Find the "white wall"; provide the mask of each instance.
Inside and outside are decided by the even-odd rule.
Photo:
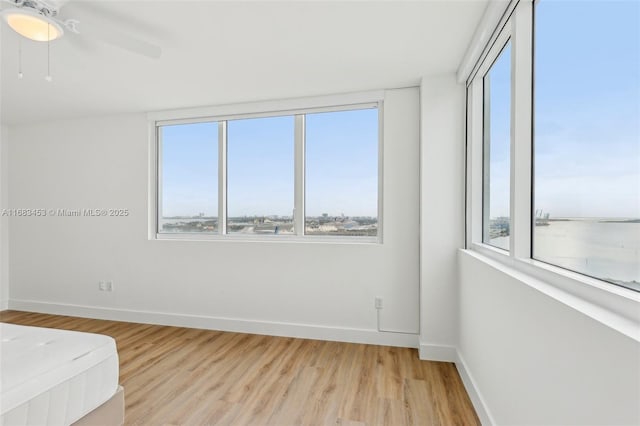
[[[9,252],[8,247],[8,217],[0,214],[0,310],[7,309],[9,296],[8,267]],[[8,181],[7,177],[8,167],[8,157],[7,153],[8,139],[8,132],[6,126],[0,124],[0,211],[4,210],[8,204]]]
[[[457,83],[455,73],[424,78],[421,85],[421,197],[420,205],[421,235],[420,255],[421,267],[421,315],[420,358],[450,361],[455,359],[455,347],[457,343],[458,296],[457,291],[457,250],[462,246],[464,238],[464,181],[464,86]]]
[[[0,216],[0,310],[7,309],[9,295],[8,272],[8,218]],[[0,210],[6,208],[8,196],[7,187],[8,180],[7,177],[7,154],[8,134],[6,126],[0,122]],[[2,70],[2,56],[1,52],[3,44],[1,34],[0,35],[0,81],[2,81],[1,68]],[[0,87],[0,116],[2,116],[3,100]]]
[[[383,297],[382,327],[416,333],[418,328],[419,261],[418,257],[419,195],[419,88],[386,91],[384,108],[384,244],[358,244],[208,241],[157,241],[148,239],[148,126],[144,114],[37,124],[10,128],[10,206],[16,208],[130,208],[131,216],[124,218],[56,217],[11,219],[10,307],[23,309],[267,333],[417,346],[417,336],[376,332],[375,296]],[[114,280],[114,293],[97,291],[98,280]]]
[[[511,275],[508,269],[499,270],[472,253],[460,250],[460,330],[459,351],[464,364],[495,423],[501,425],[640,425],[640,345],[634,340],[608,327],[538,291]]]

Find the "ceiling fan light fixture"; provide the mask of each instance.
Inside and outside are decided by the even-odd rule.
[[[20,8],[18,9],[9,9],[2,11],[3,18],[12,29],[19,34],[29,39],[36,41],[52,41],[62,36],[64,32],[61,26],[53,20],[30,9]]]

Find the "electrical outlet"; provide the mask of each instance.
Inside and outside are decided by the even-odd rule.
[[[376,297],[375,300],[375,308],[378,309],[382,309],[383,307],[383,302],[382,298],[378,297]]]
[[[113,282],[111,281],[99,281],[98,284],[98,289],[101,291],[105,291],[109,292],[113,291]]]

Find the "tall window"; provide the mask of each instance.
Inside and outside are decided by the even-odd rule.
[[[640,4],[636,2],[589,2],[581,3],[540,1],[535,7],[535,136],[535,193],[536,223],[534,235],[534,258],[611,282],[640,288],[640,119],[640,28],[638,24]],[[580,19],[570,19],[579,12]]]
[[[214,234],[228,238],[305,238],[321,241],[323,237],[356,238],[360,241],[380,242],[378,209],[379,201],[379,101],[357,105],[320,107],[307,110],[292,110],[284,115],[250,114],[238,116],[176,120],[156,122],[158,159],[157,224],[156,235],[166,239],[180,237],[174,234],[192,234],[191,238],[210,238],[202,234]]]
[[[218,122],[164,126],[160,127],[158,133],[159,138],[160,170],[159,182],[161,190],[159,196],[158,233],[214,233],[218,231]]]
[[[377,236],[378,217],[378,109],[364,109],[362,110],[344,111],[310,114],[306,114],[306,160],[305,233],[309,235],[334,235]]]
[[[237,120],[228,121],[227,164],[227,215],[227,231],[231,233],[276,234],[293,234],[294,186],[294,116],[289,116]]]
[[[535,5],[535,125],[535,216],[533,255],[536,259],[624,286],[640,289],[640,9],[640,3],[635,1],[579,2],[557,2],[542,0]]]
[[[497,28],[472,68],[467,83],[467,168],[468,245],[498,260],[519,259],[525,262],[508,262],[513,266],[544,279],[555,270],[554,282],[578,292],[598,292],[601,286],[580,286],[590,277],[640,292],[640,118],[640,1],[608,1],[576,2],[538,0],[509,3]],[[508,250],[503,252],[487,249],[486,244]]]
[[[484,101],[483,106],[483,170],[484,180],[483,203],[483,242],[505,250],[509,250],[510,231],[510,164],[511,105],[511,43],[508,42],[484,77],[483,82]]]

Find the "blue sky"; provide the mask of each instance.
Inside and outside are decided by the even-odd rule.
[[[308,216],[318,216],[324,213],[334,216],[344,215],[349,216],[377,216],[378,160],[378,109],[373,109],[311,114],[306,117],[306,210]]]
[[[161,127],[162,150],[162,215],[166,217],[175,216],[191,216],[203,213],[207,216],[218,216],[218,147],[217,143],[218,135],[218,123],[199,123],[197,124],[166,126]]]
[[[541,0],[536,3],[535,70],[535,207],[558,217],[640,217],[640,1],[573,1]],[[509,96],[507,67],[499,59],[491,72],[492,81],[491,108],[492,123],[491,180],[491,217],[508,215],[508,167],[509,111],[504,97]]]
[[[227,156],[228,186],[227,195],[229,216],[259,216],[268,215],[291,216],[294,208],[294,116],[235,120],[228,121],[228,135]]]
[[[535,94],[535,160],[536,206],[558,217],[640,217],[640,1],[559,1],[541,0],[536,7]]]
[[[489,202],[489,217],[509,216],[510,166],[510,131],[511,121],[510,117],[511,105],[511,43],[508,42],[484,78],[484,89],[489,97],[489,111],[484,111],[485,122],[483,126],[489,126],[489,136],[490,140],[489,147],[489,179],[490,185],[488,197],[484,202]]]
[[[308,114],[306,125],[306,203],[307,215],[316,216],[326,213],[334,217],[343,213],[347,216],[377,216],[378,142],[378,109]],[[257,216],[268,215],[291,216],[294,208],[294,116],[228,120],[227,171],[228,216]],[[162,127],[162,160],[163,216],[193,216],[201,212],[208,216],[217,216],[218,171],[217,122]]]

